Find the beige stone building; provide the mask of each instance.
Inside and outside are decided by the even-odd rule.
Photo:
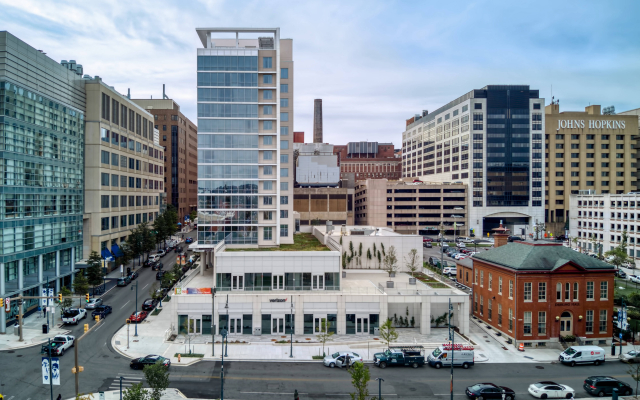
[[[320,188],[301,188],[294,188],[294,201],[293,206],[294,212],[299,214],[300,231],[305,232],[311,232],[313,227],[317,225],[324,225],[329,221],[334,225],[354,225],[354,216],[353,207],[354,189],[350,188],[337,188],[332,187]]]
[[[622,194],[636,190],[637,173],[636,138],[638,134],[638,117],[634,115],[602,115],[600,105],[587,106],[584,111],[574,111],[560,112],[559,104],[546,105],[545,112],[546,136],[545,140],[546,176],[545,219],[547,223],[547,229],[557,234],[564,234],[564,227],[570,213],[570,194],[577,194],[581,190],[590,190],[597,194]]]
[[[132,228],[143,222],[153,223],[159,212],[160,204],[160,194],[164,189],[164,150],[154,135],[153,116],[129,99],[117,92],[97,77],[86,80],[85,84],[87,105],[86,109],[85,138],[85,209],[83,221],[83,253],[87,259],[92,251],[100,252],[104,258],[112,254],[119,256],[119,244],[125,241]]]
[[[384,179],[369,179],[358,181],[355,190],[354,208],[356,225],[384,226],[392,229],[397,232],[405,234],[437,235],[440,231],[440,225],[444,226],[446,235],[468,236],[467,185],[460,183],[442,183],[391,181]]]

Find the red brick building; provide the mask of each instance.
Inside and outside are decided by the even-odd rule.
[[[341,178],[345,179],[348,173],[355,173],[355,180],[374,179],[378,179],[385,178],[389,180],[396,180],[400,179],[402,171],[402,158],[395,154],[393,143],[363,142],[350,142],[346,145],[334,145],[334,154],[338,156],[338,164],[340,167]]]
[[[555,243],[515,242],[500,246],[496,238],[496,248],[475,255],[458,264],[458,281],[469,283],[473,290],[472,305],[472,315],[514,341],[516,346],[523,342],[526,347],[553,346],[558,344],[560,336],[575,336],[580,338],[584,344],[602,345],[611,343],[614,288],[614,267],[608,264]],[[472,282],[467,281],[467,276],[472,276]]]

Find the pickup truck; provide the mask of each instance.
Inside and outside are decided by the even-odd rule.
[[[80,320],[86,318],[87,313],[86,309],[67,309],[63,314],[62,320],[64,324],[74,324],[78,325]]]
[[[62,356],[66,350],[74,346],[75,342],[75,337],[70,335],[56,335],[51,341],[51,343],[43,344],[41,348],[41,353],[48,354],[49,348],[51,351],[51,356]]]
[[[422,346],[412,346],[410,347],[391,347],[384,352],[374,354],[374,364],[384,369],[388,366],[398,365],[409,366],[416,368],[425,364],[424,349]]]

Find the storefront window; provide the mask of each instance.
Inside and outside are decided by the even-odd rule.
[[[245,314],[243,315],[242,328],[242,334],[249,335],[250,335],[254,332],[252,332],[253,327],[252,320],[252,314]]]
[[[228,315],[219,315],[219,334],[221,334],[223,329],[227,330],[227,333],[229,328],[228,325]]]
[[[271,334],[271,315],[269,314],[262,314],[262,319],[261,324],[262,330],[262,334]]]
[[[188,316],[186,315],[178,315],[178,334],[185,334],[185,336],[188,332]]]
[[[305,335],[309,334],[313,334],[313,314],[305,314],[304,317],[304,333]]]
[[[337,335],[337,314],[328,314],[327,317],[327,331],[328,333],[332,332]]]
[[[212,316],[210,315],[202,315],[202,334],[205,335],[210,335],[211,333]]]
[[[356,315],[354,314],[347,314],[346,317],[346,334],[355,334],[356,332]]]
[[[311,273],[302,273],[302,282],[303,290],[311,290]]]
[[[370,332],[369,333],[373,335],[374,334],[374,330],[375,328],[379,328],[379,314],[370,314],[369,317],[369,324],[370,322],[369,328]]]
[[[216,276],[216,282],[217,290],[230,290],[231,286],[231,273],[217,273]]]
[[[285,315],[285,334],[291,334],[293,329],[293,333],[295,333],[295,315],[290,314],[286,314],[288,315]]]

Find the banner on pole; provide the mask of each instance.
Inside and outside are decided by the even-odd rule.
[[[46,297],[48,292],[48,290],[47,288],[43,288],[41,292],[41,296],[44,297]],[[40,305],[44,307],[45,306],[47,305],[47,299],[45,298],[41,299],[40,300]]]
[[[48,291],[48,297],[49,297],[48,301],[48,305],[50,306],[54,306],[54,290],[53,288],[49,288]]]
[[[50,371],[52,376],[52,381],[51,381],[53,385],[60,385],[60,379],[59,358],[51,358],[51,370],[50,370],[49,366],[49,361],[48,357],[42,357],[42,370],[43,384],[50,384],[49,378],[51,379],[50,375]]]

